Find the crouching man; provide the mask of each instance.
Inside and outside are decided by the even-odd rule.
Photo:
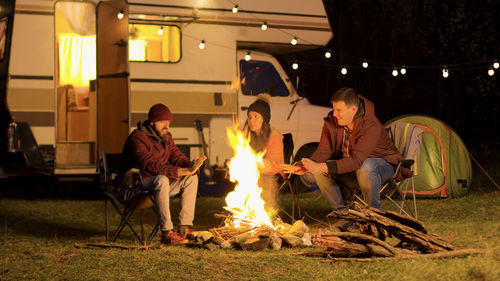
[[[168,244],[176,244],[184,242],[185,236],[193,224],[198,183],[198,178],[195,173],[207,157],[197,157],[191,162],[178,148],[174,143],[172,136],[168,131],[172,119],[172,114],[168,107],[162,104],[156,104],[150,108],[147,120],[139,124],[137,128],[129,135],[122,152],[128,167],[138,168],[141,172],[142,180],[135,181],[132,188],[123,190],[119,195],[124,200],[130,200],[145,189],[153,191],[160,218],[160,227],[162,232],[161,243]],[[182,197],[178,231],[175,233],[171,217],[169,203],[169,197],[180,193]]]
[[[334,211],[347,211],[348,207],[342,197],[341,187],[354,187],[358,186],[361,190],[366,204],[373,208],[380,209],[380,193],[381,185],[393,175],[395,166],[403,157],[396,148],[386,130],[375,115],[374,103],[356,93],[353,88],[342,88],[335,92],[331,99],[333,110],[325,117],[323,129],[317,150],[312,154],[311,158],[305,158],[301,160],[303,167],[291,166],[284,165],[284,169],[290,172],[303,175],[304,181],[316,183],[330,204]],[[404,168],[400,170],[405,178],[411,175],[411,170]]]

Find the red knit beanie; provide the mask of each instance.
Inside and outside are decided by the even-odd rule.
[[[158,121],[162,121],[166,120],[171,121],[173,120],[172,114],[169,108],[166,106],[162,104],[154,104],[150,109],[148,115],[148,119],[150,123],[153,123]]]

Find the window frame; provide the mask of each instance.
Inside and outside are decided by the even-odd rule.
[[[128,26],[128,33],[130,37],[130,26],[135,25],[159,26],[168,27],[176,27],[179,31],[179,46],[180,52],[179,59],[176,61],[169,61],[171,62],[165,61],[150,61],[144,60],[146,61],[132,60],[128,59],[129,63],[161,63],[172,64],[176,64],[182,61],[183,56],[182,39],[183,37],[182,30],[178,25],[172,24],[166,24],[146,23],[130,23],[129,21]],[[131,40],[129,37],[127,42]]]

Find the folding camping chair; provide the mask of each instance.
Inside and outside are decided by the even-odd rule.
[[[158,218],[158,211],[155,204],[155,199],[153,195],[149,190],[145,190],[140,194],[129,200],[123,202],[117,195],[116,188],[118,183],[117,178],[131,178],[135,173],[140,179],[140,171],[137,169],[126,169],[122,168],[123,158],[121,153],[111,154],[102,151],[102,157],[99,162],[100,184],[105,197],[105,229],[107,242],[115,242],[118,237],[121,233],[125,226],[128,226],[137,239],[144,245],[149,244],[157,233],[159,228],[159,221],[157,221],[151,232],[146,240],[144,238],[144,227],[142,210],[151,207]],[[109,201],[122,219],[114,233],[110,236],[110,226],[107,206]],[[140,211],[141,236],[139,235],[130,223],[130,219],[137,209]]]
[[[294,176],[290,173],[284,180],[278,189],[281,190],[286,186],[288,186],[292,197],[292,220],[295,221],[295,207],[297,207],[297,212],[300,219],[301,217],[301,210],[299,201],[296,195],[296,184],[292,184],[291,176]],[[289,164],[292,162],[292,158],[294,146],[292,135],[291,133],[287,133],[283,135],[284,162],[285,164]]]
[[[415,176],[418,170],[415,168],[414,164],[419,156],[420,150],[421,138],[423,131],[414,124],[403,123],[386,128],[393,142],[398,150],[403,155],[404,159],[398,162],[395,168],[395,172],[382,186],[380,192],[380,199],[387,199],[395,205],[399,210],[399,214],[403,213],[418,219],[414,181],[413,176],[402,181],[397,181],[397,176],[400,170],[403,168],[411,169]],[[413,199],[413,215],[409,214],[410,210],[405,211],[404,207],[406,202],[406,196],[408,193],[412,193]],[[365,206],[369,206],[366,202],[356,194],[353,196]],[[398,204],[393,198],[397,197],[402,201]],[[410,185],[411,183],[411,192],[408,190]],[[403,185],[405,186],[403,191]]]

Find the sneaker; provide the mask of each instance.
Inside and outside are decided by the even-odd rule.
[[[184,238],[188,237],[189,234],[193,232],[192,227],[193,226],[187,225],[179,225],[178,230],[179,235]]]
[[[187,243],[189,241],[188,240],[182,237],[176,232],[173,231],[163,232],[162,234],[160,242],[163,244],[172,245],[182,245]]]

